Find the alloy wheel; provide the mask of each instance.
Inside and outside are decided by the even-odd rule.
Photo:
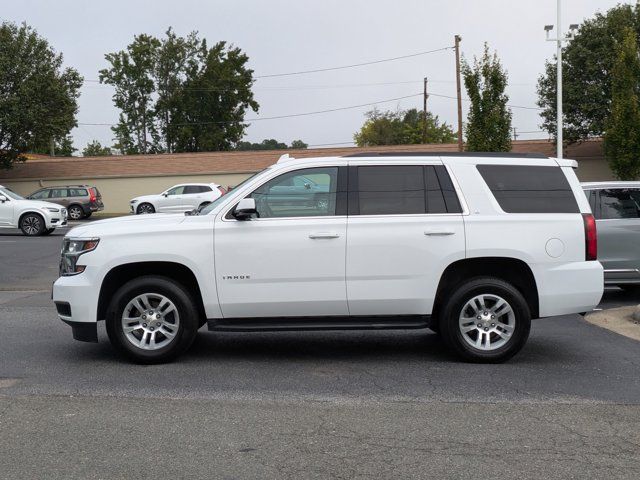
[[[163,295],[155,293],[145,293],[135,297],[125,306],[121,319],[122,331],[129,342],[136,347],[145,350],[158,350],[170,344],[176,338],[180,324],[180,319],[178,311],[175,305],[170,299]]]
[[[71,207],[68,211],[69,217],[74,220],[78,220],[81,219],[82,215],[82,210],[78,207]]]
[[[485,351],[491,351],[501,348],[511,340],[516,324],[516,318],[512,307],[506,300],[496,294],[482,294],[473,297],[464,304],[459,316],[459,329],[465,342],[474,348]]]
[[[39,218],[35,216],[27,216],[23,221],[23,230],[29,235],[36,235],[40,231],[41,227],[41,222]]]

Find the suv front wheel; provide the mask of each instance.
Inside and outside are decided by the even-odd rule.
[[[25,236],[36,236],[41,235],[45,229],[45,225],[43,217],[41,215],[33,213],[28,213],[20,219],[19,227],[22,232]]]
[[[116,292],[112,299],[107,312],[106,327],[109,340],[116,349],[135,362],[149,364],[168,362],[189,348],[195,337],[199,323],[198,313],[191,296],[182,285],[168,278],[157,276],[144,276],[129,281]]]
[[[440,334],[447,345],[465,360],[474,362],[493,363],[506,361],[521,350],[530,334],[531,314],[527,302],[519,291],[512,285],[500,279],[490,277],[474,278],[459,285],[443,306],[439,322]]]

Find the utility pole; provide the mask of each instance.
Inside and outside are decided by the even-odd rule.
[[[514,141],[517,140],[517,135],[518,137],[516,127],[514,127],[512,128],[513,134],[513,139]]]
[[[562,160],[563,156],[563,105],[562,64],[562,46],[563,42],[567,42],[575,37],[575,32],[580,26],[572,23],[569,27],[570,33],[566,36],[562,33],[561,16],[561,0],[557,0],[557,38],[550,38],[550,31],[554,29],[554,25],[547,25],[544,27],[547,41],[552,41],[556,42],[557,51],[556,55],[557,59],[557,120],[557,132],[556,136],[557,144],[557,158]]]
[[[455,35],[455,47],[456,69],[457,97],[457,104],[458,126],[458,150],[463,152],[462,125],[462,104],[461,89],[460,66],[460,57],[459,46],[461,39],[460,35]]]
[[[51,136],[50,143],[50,155],[51,157],[55,157],[55,139],[52,137]]]
[[[424,80],[423,103],[423,119],[424,123],[423,128],[423,144],[427,144],[427,110],[428,88],[428,78],[424,76]]]

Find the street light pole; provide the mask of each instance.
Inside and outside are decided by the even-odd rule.
[[[575,32],[579,27],[576,23],[569,26],[570,33],[565,37],[561,30],[561,0],[557,0],[557,38],[550,38],[550,31],[554,29],[554,25],[547,25],[544,27],[547,41],[553,41],[557,43],[557,105],[557,158],[562,160],[563,156],[563,86],[562,82],[563,78],[562,71],[562,44],[574,38]]]

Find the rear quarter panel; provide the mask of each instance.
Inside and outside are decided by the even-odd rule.
[[[458,160],[448,163],[464,193],[470,214],[464,217],[467,258],[482,257],[507,257],[521,260],[529,265],[536,281],[540,303],[540,317],[589,310],[598,303],[602,293],[602,266],[597,262],[585,262],[585,235],[582,214],[591,211],[573,171],[563,169],[576,198],[581,213],[505,213],[477,169],[478,164],[496,164],[506,161],[490,159]],[[558,166],[553,159],[508,159],[509,165]]]

